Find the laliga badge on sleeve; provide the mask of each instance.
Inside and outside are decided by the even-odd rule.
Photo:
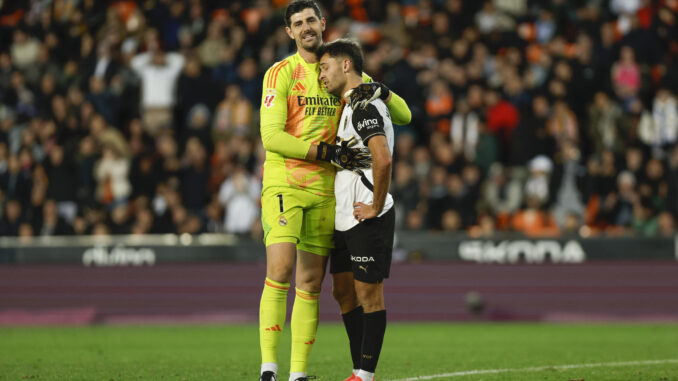
[[[264,101],[263,102],[266,108],[269,108],[273,106],[276,95],[274,94],[269,94],[264,97]]]

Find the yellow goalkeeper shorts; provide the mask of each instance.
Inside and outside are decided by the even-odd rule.
[[[335,196],[320,196],[304,190],[287,187],[267,187],[262,193],[262,222],[264,233],[264,242],[266,246],[283,242],[295,243],[298,249],[326,257],[334,246],[333,238],[335,211]]]

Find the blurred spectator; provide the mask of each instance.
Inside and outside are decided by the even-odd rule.
[[[34,236],[34,230],[31,224],[26,222],[20,224],[18,231],[18,236],[23,240],[27,242],[29,242],[23,239],[29,238]]]
[[[176,140],[173,137],[171,133],[165,132],[156,139],[156,147],[159,163],[159,177],[162,179],[166,179],[178,175],[180,170],[179,151]]]
[[[406,161],[401,160],[396,162],[394,169],[394,177],[391,186],[391,193],[395,201],[397,226],[402,226],[402,217],[397,216],[405,216],[411,211],[416,209],[419,203],[420,198],[418,183],[415,178],[413,169],[411,164]]]
[[[589,136],[593,144],[595,153],[599,154],[604,150],[610,150],[618,154],[623,153],[630,138],[631,123],[622,112],[621,108],[609,98],[607,94],[603,92],[599,92],[595,94],[594,101],[589,110]]]
[[[205,226],[206,232],[211,233],[220,233],[224,231],[224,223],[225,219],[224,214],[224,208],[222,204],[216,198],[206,206],[206,221]]]
[[[4,215],[0,223],[0,236],[17,236],[19,231],[19,226],[21,225],[22,209],[21,203],[15,199],[9,199],[6,201]]]
[[[476,146],[478,142],[480,120],[477,114],[471,110],[467,100],[463,99],[458,102],[457,109],[452,118],[450,130],[450,135],[453,148],[456,153],[464,156],[466,160],[471,161],[475,159]]]
[[[547,123],[547,133],[553,138],[556,143],[557,147],[561,147],[568,142],[575,143],[579,142],[579,129],[577,117],[567,105],[564,101],[557,101],[554,105],[552,114]]]
[[[445,222],[445,213],[452,210],[456,213],[459,221],[459,228],[465,229],[472,225],[476,219],[476,206],[474,200],[474,196],[473,189],[466,184],[461,176],[456,174],[449,174],[446,178],[445,183],[447,194],[442,200],[443,219],[442,223]]]
[[[611,193],[607,195],[603,210],[610,225],[618,227],[630,227],[633,220],[633,205],[640,200],[635,190],[636,182],[635,176],[627,171],[623,171],[618,175],[617,182],[617,193]]]
[[[181,179],[180,185],[183,204],[190,210],[196,212],[202,209],[207,203],[209,199],[207,189],[210,172],[209,164],[205,148],[198,138],[193,137],[188,140],[182,160]]]
[[[538,95],[532,101],[532,106],[530,110],[524,112],[525,116],[514,131],[511,148],[511,164],[523,166],[527,164],[529,160],[540,154],[546,154],[555,151],[554,140],[547,133],[547,125],[550,114],[550,106],[546,97],[542,95]]]
[[[513,131],[518,125],[520,118],[517,108],[507,101],[501,98],[499,92],[492,90],[488,90],[485,94],[486,116],[488,130],[493,133],[499,144],[500,150],[500,154],[499,158],[502,163],[507,163],[509,155],[510,154],[508,148],[511,147]],[[506,147],[503,149],[500,147]]]
[[[180,136],[180,140],[185,142],[192,138],[196,138],[206,147],[210,150],[212,149],[211,129],[210,126],[211,114],[209,108],[201,103],[195,105],[189,110],[184,130]]]
[[[84,215],[79,214],[74,218],[73,223],[73,233],[76,235],[85,235],[90,234],[89,227],[87,221],[83,216]]]
[[[128,209],[126,205],[122,204],[117,204],[119,205],[114,206],[110,214],[110,222],[108,222],[109,229],[111,234],[115,235],[130,234],[130,225]]]
[[[442,214],[441,229],[442,231],[452,233],[459,232],[463,230],[462,220],[459,214],[456,210],[452,209],[448,209]]]
[[[36,61],[40,47],[40,42],[35,38],[26,33],[28,32],[18,27],[14,32],[13,43],[11,47],[11,56],[13,65],[20,69],[25,69]]]
[[[119,109],[119,100],[117,95],[106,88],[106,84],[103,78],[93,75],[89,81],[89,93],[86,99],[93,105],[96,112],[102,115],[107,123],[113,125],[119,125],[118,121]]]
[[[253,58],[247,58],[242,61],[238,67],[238,78],[237,82],[246,98],[257,108],[259,107],[261,96],[261,89],[263,77],[258,71],[256,63]]]
[[[531,160],[529,164],[529,175],[526,181],[524,190],[526,198],[531,197],[537,204],[539,206],[547,205],[553,195],[551,193],[551,176],[553,168],[553,163],[547,156],[540,155]]]
[[[254,221],[259,215],[259,202],[261,190],[261,185],[247,174],[242,168],[238,168],[222,185],[218,197],[220,202],[224,207],[226,211],[225,215],[224,226],[226,232],[243,234],[248,233]]]
[[[4,142],[0,141],[0,177],[4,175],[7,172],[8,168],[8,162],[9,154],[7,146],[8,145]]]
[[[490,169],[488,177],[484,185],[483,198],[484,203],[492,215],[496,216],[498,229],[508,229],[510,216],[516,212],[520,207],[523,201],[523,195],[522,186],[519,179],[514,176],[509,176],[508,170],[498,163],[495,163]]]
[[[49,156],[49,160],[45,165],[45,171],[48,178],[53,180],[49,182],[46,196],[57,201],[57,206],[62,215],[66,216],[67,220],[72,221],[77,211],[76,200],[76,189],[77,183],[74,177],[75,173],[75,169],[70,159],[64,157],[64,151],[61,146],[55,145],[51,150]]]
[[[579,164],[580,156],[580,151],[574,144],[569,143],[564,146],[562,151],[561,166],[562,178],[560,179],[560,186],[557,192],[554,208],[554,212],[557,224],[562,229],[570,233],[574,233],[578,230],[577,227],[584,223],[580,219],[584,212],[583,198],[579,190],[578,184],[581,173],[581,169]]]
[[[186,64],[183,71],[179,77],[177,83],[177,101],[176,108],[179,126],[178,130],[180,135],[185,134],[186,125],[185,121],[189,121],[191,117],[190,113],[193,108],[198,105],[204,105],[207,109],[207,125],[210,123],[209,117],[210,111],[217,103],[213,100],[217,97],[216,89],[209,75],[202,67],[197,57],[191,57],[186,60]]]
[[[222,32],[222,24],[216,21],[212,21],[209,25],[206,38],[203,41],[197,48],[201,63],[210,68],[215,67],[221,60],[221,54],[223,49],[227,47],[227,44]]]
[[[5,191],[5,194],[8,199],[14,198],[23,205],[27,203],[32,184],[30,171],[27,169],[22,169],[19,157],[15,155],[10,155],[7,161],[7,169],[0,179],[1,188]]]
[[[210,165],[211,171],[208,186],[208,190],[211,195],[216,194],[224,180],[230,175],[233,170],[234,165],[233,158],[234,154],[227,140],[217,140],[214,145],[214,151],[210,159]]]
[[[498,142],[494,135],[489,132],[484,124],[479,124],[479,136],[474,155],[475,159],[473,163],[479,167],[483,174],[487,174],[489,169],[493,163],[497,162],[499,153]]]
[[[559,234],[559,230],[554,217],[551,211],[547,209],[542,209],[543,201],[538,195],[528,193],[526,196],[526,207],[514,214],[511,221],[511,225],[514,230],[522,233],[528,236],[534,237],[547,236],[555,236]]]
[[[157,42],[153,41],[149,51],[138,55],[132,59],[131,66],[141,78],[143,115],[144,126],[151,135],[157,136],[160,130],[171,127],[173,118],[172,113],[172,108],[176,102],[176,82],[184,65],[184,57],[176,53],[162,51],[159,47]]]
[[[668,186],[665,173],[664,165],[660,159],[653,157],[646,162],[644,175],[639,182],[637,189],[638,193],[642,197],[648,198],[652,204],[653,208],[658,209],[662,209],[665,207],[665,203],[668,193]]]
[[[91,235],[96,236],[106,236],[110,235],[110,231],[108,227],[105,223],[98,223],[93,226]]]
[[[43,212],[41,219],[37,225],[36,230],[37,234],[41,236],[64,235],[72,234],[72,228],[58,213],[56,201],[52,199],[45,200],[42,210]]]
[[[105,204],[110,204],[117,205],[126,202],[127,198],[131,193],[131,186],[128,179],[129,169],[129,160],[125,158],[111,146],[104,146],[102,150],[102,156],[95,166],[95,170],[94,175],[97,181],[96,195],[97,200]]]
[[[426,226],[430,229],[437,230],[441,230],[442,215],[445,211],[446,199],[448,195],[445,182],[447,175],[445,168],[441,166],[436,166],[431,170],[430,177],[430,181],[426,192],[428,197],[427,204],[427,217]]]
[[[678,146],[675,146],[671,151],[668,161],[667,174],[667,187],[666,210],[674,216],[674,220],[678,215]]]
[[[236,50],[232,47],[225,45],[219,51],[220,55],[219,56],[220,59],[213,71],[213,78],[221,84],[231,84],[237,81],[238,75],[237,71]]]
[[[252,121],[252,105],[250,101],[244,97],[239,86],[234,84],[226,86],[225,97],[217,106],[213,126],[213,137],[217,139],[227,139],[233,135],[250,136],[250,128]]]
[[[657,218],[658,228],[658,234],[663,237],[674,238],[677,232],[676,229],[676,224],[675,219],[671,213],[664,211],[659,214]]]
[[[617,95],[625,103],[637,95],[641,85],[641,77],[640,68],[635,59],[635,54],[633,50],[630,46],[623,46],[620,51],[619,61],[614,64],[611,72],[614,88]]]
[[[633,214],[632,227],[636,234],[647,237],[656,236],[659,228],[658,219],[655,213],[651,200],[646,198],[642,198],[633,205]]]
[[[112,56],[110,44],[103,42],[98,45],[96,52],[96,58],[90,61],[88,66],[87,72],[88,76],[103,79],[106,84],[110,84],[111,80],[117,73],[119,69],[119,62]]]
[[[183,206],[179,205],[172,209],[172,220],[174,224],[174,233],[179,234],[197,234],[202,233],[202,223],[199,217],[193,213],[189,212]]]
[[[476,14],[476,24],[480,32],[484,34],[488,34],[496,30],[499,23],[499,14],[494,7],[492,1],[486,1],[483,3],[483,7],[482,11]]]
[[[670,145],[675,144],[678,137],[678,106],[675,98],[669,90],[665,89],[660,89],[655,96],[651,115],[647,112],[643,113],[638,127],[640,139],[646,144],[652,147],[660,149],[666,148]]]
[[[154,223],[154,216],[151,210],[147,209],[138,210],[135,215],[135,218],[130,229],[130,234],[137,235],[147,234],[154,233],[153,229]]]
[[[628,15],[634,14],[641,6],[642,2],[641,0],[610,0],[610,10],[615,13],[621,14]]]
[[[490,214],[484,214],[478,217],[478,224],[473,226],[469,228],[468,233],[469,236],[475,238],[492,238],[496,233],[496,224],[495,220]]]
[[[96,152],[95,143],[93,138],[88,136],[81,139],[78,147],[77,152],[74,156],[76,170],[75,174],[76,178],[74,182],[75,188],[76,186],[75,196],[79,203],[88,203],[94,199],[93,195],[95,189],[94,168],[96,160],[95,156]]]
[[[446,83],[441,81],[438,81],[431,84],[430,92],[426,100],[426,109],[429,120],[429,129],[432,131],[438,131],[443,134],[449,134],[450,128],[450,117],[453,111],[454,99]]]

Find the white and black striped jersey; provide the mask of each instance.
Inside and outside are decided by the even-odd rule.
[[[394,133],[393,126],[388,108],[382,100],[378,99],[369,104],[366,108],[353,110],[349,105],[344,106],[337,134],[337,143],[355,137],[358,141],[357,147],[367,147],[369,139],[378,135],[385,136],[392,156],[394,143]],[[341,170],[337,172],[335,183],[336,211],[335,222],[335,229],[341,231],[347,231],[359,223],[353,216],[353,202],[361,202],[369,205],[373,203],[373,172],[371,168],[362,171],[363,175],[349,170]],[[391,194],[387,194],[383,210],[379,215],[380,217],[393,207],[393,199]]]

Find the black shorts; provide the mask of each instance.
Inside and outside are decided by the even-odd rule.
[[[355,279],[367,283],[379,283],[389,277],[394,237],[395,215],[394,207],[380,217],[366,220],[347,231],[335,231],[334,238],[335,246],[330,256],[330,273],[352,272]]]

